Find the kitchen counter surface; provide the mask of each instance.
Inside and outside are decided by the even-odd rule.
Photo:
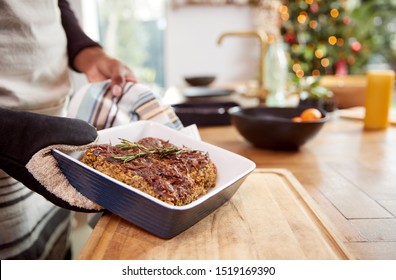
[[[240,136],[233,126],[208,127],[200,128],[202,140],[242,155],[254,161],[259,169],[278,169],[287,170],[298,182],[328,223],[326,225],[334,229],[340,248],[345,248],[347,257],[359,259],[396,259],[396,128],[392,126],[383,131],[364,131],[362,121],[340,118],[337,111],[331,114],[331,119],[317,136],[296,152],[273,151],[254,148]],[[169,245],[123,221],[112,213],[106,213],[98,223],[80,255],[80,259],[101,258],[150,258],[147,252],[155,248],[161,252]],[[209,217],[191,228],[191,237],[180,236],[196,245],[194,231],[205,231],[205,220],[214,218]],[[129,240],[136,243],[137,234],[143,235],[145,242],[138,244],[125,243]],[[220,252],[216,251],[216,255],[195,252],[199,258],[213,258]],[[125,253],[138,248],[144,255]],[[271,256],[256,256],[256,258],[271,258]],[[288,258],[286,250],[283,257]],[[183,256],[180,252],[179,257]]]
[[[364,131],[362,121],[342,119],[335,112],[319,134],[311,141],[301,148],[300,152],[281,152],[255,149],[242,139],[233,127],[210,128],[200,129],[203,140],[243,155],[256,162],[257,166],[263,168],[286,168],[296,177],[330,220],[341,233],[343,241],[357,259],[396,259],[396,131],[396,127],[392,126],[386,130],[378,131]]]

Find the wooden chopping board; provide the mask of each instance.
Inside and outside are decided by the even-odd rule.
[[[79,257],[81,259],[149,259],[153,260],[176,259],[283,259],[348,259],[352,258],[343,245],[333,227],[320,212],[316,204],[293,175],[289,171],[282,169],[256,169],[245,181],[232,199],[208,216],[181,234],[169,240],[164,240],[142,230],[119,217],[111,213],[105,213],[96,226]]]

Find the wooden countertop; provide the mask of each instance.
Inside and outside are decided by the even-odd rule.
[[[206,128],[199,130],[203,140],[245,156],[253,161],[261,168],[286,168],[296,177],[330,220],[341,233],[343,241],[352,254],[358,259],[396,259],[396,128],[392,126],[382,131],[364,131],[361,121],[340,118],[336,111],[329,121],[314,139],[302,147],[299,152],[283,152],[255,149],[244,140],[233,127]]]
[[[254,148],[240,136],[233,126],[200,128],[201,137],[205,141],[242,155],[254,161],[258,168],[271,169],[286,169],[299,183],[320,212],[329,223],[328,227],[333,228],[340,246],[345,248],[350,257],[358,259],[396,259],[396,128],[392,126],[382,131],[363,131],[363,122],[340,118],[336,111],[319,134],[297,152],[272,151]],[[135,258],[142,259],[155,257],[147,251],[154,250],[162,252],[159,258],[165,259],[170,256],[163,253],[170,243],[154,237],[140,230],[111,213],[107,213],[100,220],[82,251],[80,259],[101,258]],[[194,232],[201,229],[200,233],[209,238],[213,237],[205,229],[205,219],[184,233],[180,238],[196,249],[195,254],[196,258],[214,258],[207,246],[201,253]],[[138,248],[140,253],[127,253]],[[271,258],[271,256],[256,256],[256,258]],[[178,251],[178,257],[183,256],[183,251]],[[276,255],[279,260],[283,255]],[[217,250],[212,254],[220,254]],[[286,252],[283,258],[288,258]]]

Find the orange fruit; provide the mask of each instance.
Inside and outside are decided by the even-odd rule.
[[[302,118],[298,116],[297,117],[293,117],[292,120],[294,122],[302,122]]]
[[[322,116],[321,112],[317,109],[315,108],[307,108],[309,109],[305,109],[300,115],[302,121],[314,121],[320,119]]]

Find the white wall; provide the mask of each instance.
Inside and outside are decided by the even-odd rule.
[[[259,52],[259,44],[256,38],[243,37],[226,37],[223,41],[221,45],[217,45],[218,38],[221,33],[227,31],[243,31],[252,29],[251,14],[250,8],[246,6],[189,6],[176,8],[169,7],[167,16],[168,20],[166,32],[165,53],[166,60],[165,64],[166,79],[167,85],[180,85],[184,83],[183,77],[187,75],[213,74],[217,76],[217,82],[224,83],[243,81],[255,78],[257,73]]]

